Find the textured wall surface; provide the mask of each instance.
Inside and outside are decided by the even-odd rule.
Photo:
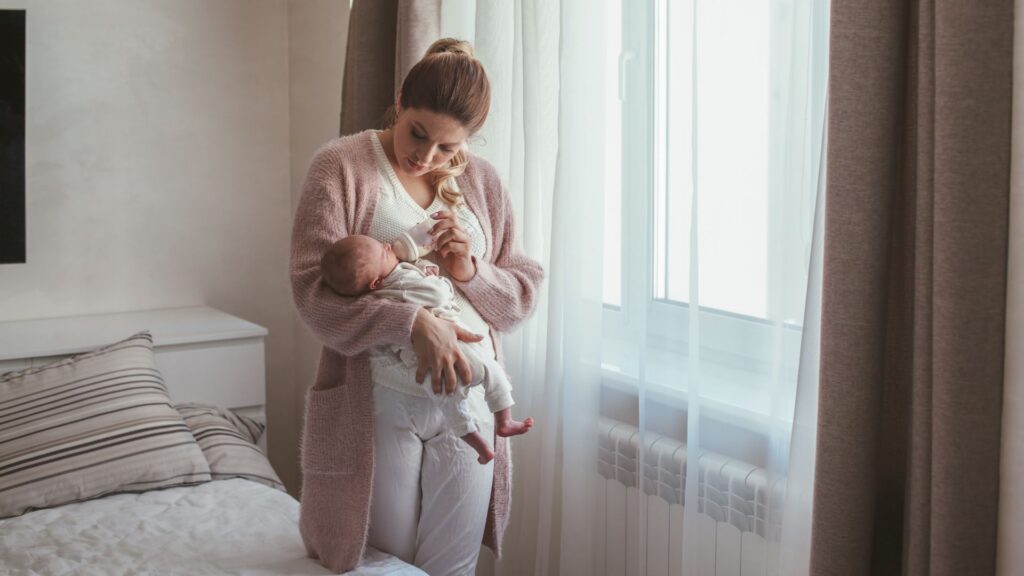
[[[295,328],[287,276],[294,164],[304,165],[311,153],[310,144],[293,151],[293,143],[324,137],[290,126],[290,112],[306,125],[319,122],[328,133],[337,127],[338,109],[317,121],[303,101],[290,110],[290,72],[300,76],[321,57],[340,64],[342,53],[308,54],[317,48],[303,24],[343,39],[347,3],[274,0],[96,0],[89,3],[53,0],[0,0],[0,8],[27,9],[27,263],[0,266],[0,321],[206,304],[267,327],[267,396],[271,460],[291,489],[297,488],[297,447],[298,427]],[[338,102],[341,74],[336,69],[336,84],[317,96]],[[307,54],[297,61],[288,50],[299,45]]]

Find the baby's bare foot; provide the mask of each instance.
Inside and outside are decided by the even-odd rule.
[[[533,419],[529,417],[522,421],[509,420],[505,422],[496,423],[496,435],[503,437],[507,437],[524,434],[529,431],[533,424]]]
[[[494,454],[492,450],[488,449],[479,452],[478,462],[483,465],[487,464],[494,458]]]

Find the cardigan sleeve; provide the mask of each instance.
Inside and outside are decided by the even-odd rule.
[[[473,278],[465,282],[453,281],[489,325],[500,332],[508,331],[527,318],[533,310],[544,272],[539,263],[525,255],[516,245],[512,205],[510,196],[496,176],[490,181],[497,184],[499,196],[495,207],[489,210],[491,228],[494,232],[491,261],[473,257],[477,272]]]
[[[344,190],[338,167],[325,160],[325,154],[321,153],[314,160],[304,186],[293,224],[290,260],[290,276],[294,302],[300,317],[318,339],[326,346],[350,357],[376,345],[405,345],[410,342],[413,322],[420,305],[380,298],[344,297],[333,291],[323,280],[320,270],[321,257],[331,244],[349,234],[345,206],[354,204],[343,194],[355,192]]]

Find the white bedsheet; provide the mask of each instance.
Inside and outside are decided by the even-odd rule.
[[[196,486],[118,495],[34,512],[0,521],[0,574],[83,575],[111,576],[144,574],[163,575],[201,575],[224,574],[247,575],[319,575],[331,573],[307,557],[298,531],[298,502],[282,492],[242,479],[213,481]],[[369,548],[361,568],[348,574],[367,576],[387,575],[420,576],[426,573],[390,555]]]

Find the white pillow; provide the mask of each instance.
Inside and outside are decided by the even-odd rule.
[[[0,375],[0,518],[119,492],[139,492],[151,489],[209,481],[211,477],[208,463],[184,420],[171,405],[163,379],[155,366],[150,333],[144,331],[127,339],[93,351],[37,367]]]

